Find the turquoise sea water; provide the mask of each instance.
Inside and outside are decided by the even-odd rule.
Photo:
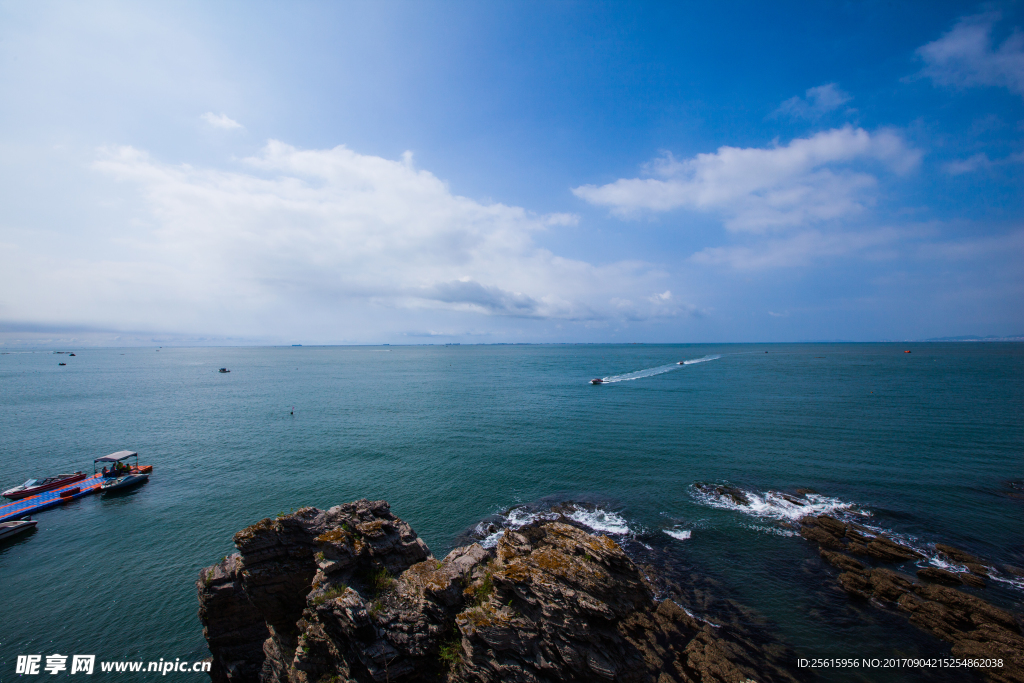
[[[718,582],[723,595],[749,608],[799,657],[943,656],[949,649],[916,631],[899,615],[848,602],[810,543],[779,528],[768,505],[762,517],[713,505],[693,494],[694,481],[729,483],[757,492],[806,488],[871,513],[872,523],[925,545],[938,541],[955,544],[997,563],[1024,566],[1024,502],[1007,494],[1024,475],[1024,344],[623,345],[97,349],[76,349],[74,358],[42,351],[0,354],[0,487],[75,469],[92,472],[92,459],[120,449],[136,450],[155,469],[150,483],[118,497],[96,495],[38,515],[39,530],[0,547],[0,681],[12,680],[18,654],[96,654],[99,660],[200,659],[208,655],[198,622],[194,582],[199,569],[233,552],[232,534],[259,519],[308,505],[325,507],[363,497],[387,499],[441,557],[459,535],[490,514],[546,497],[601,501],[607,525]],[[981,595],[1012,610],[1024,613],[1024,583],[991,582]],[[937,680],[935,672],[901,671],[884,675],[823,673],[826,680]],[[591,377],[624,380],[591,387]]]

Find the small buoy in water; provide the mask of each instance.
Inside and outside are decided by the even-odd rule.
[[[294,415],[294,406],[292,406],[291,409],[290,414],[293,415]]]

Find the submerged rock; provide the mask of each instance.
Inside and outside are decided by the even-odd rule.
[[[980,565],[981,561],[973,555],[957,548],[943,543],[937,543],[935,546],[936,550],[953,560],[965,564],[969,563],[977,565]]]
[[[492,551],[475,544],[456,549],[437,561],[409,526],[392,515],[386,502],[364,500],[323,511],[309,508],[275,520],[263,520],[234,536],[240,553],[200,573],[200,615],[213,657],[213,681],[287,683],[424,681],[475,682],[521,681],[722,682],[796,680],[767,661],[755,646],[724,628],[696,618],[670,599],[658,601],[641,571],[614,540],[559,521],[543,520],[505,533]]]

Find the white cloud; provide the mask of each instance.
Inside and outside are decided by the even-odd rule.
[[[644,211],[666,211],[681,208],[719,213],[729,230],[756,232],[791,228],[847,217],[860,211],[874,201],[877,178],[861,168],[870,162],[898,173],[907,172],[919,163],[920,152],[909,147],[898,134],[887,130],[870,133],[862,129],[847,126],[791,141],[788,145],[765,148],[720,147],[715,153],[700,154],[680,162],[668,154],[647,166],[650,173],[661,178],[624,178],[603,186],[585,185],[572,190],[576,195],[593,204],[610,207],[613,213],[625,217]]]
[[[725,266],[738,270],[761,270],[775,268],[807,266],[825,259],[856,254],[872,256],[876,258],[892,255],[890,249],[901,237],[901,233],[892,229],[875,229],[858,232],[836,232],[828,233],[811,229],[781,238],[762,240],[755,244],[707,248],[692,255],[690,259],[693,263],[710,266]]]
[[[840,89],[836,83],[830,83],[807,89],[804,98],[794,97],[782,103],[774,113],[776,115],[786,115],[796,118],[815,120],[827,113],[836,110],[844,104],[852,100],[852,96]]]
[[[694,309],[672,297],[650,297],[664,290],[669,276],[641,262],[621,262],[599,265],[563,258],[535,244],[536,233],[577,220],[570,214],[537,215],[519,207],[482,203],[456,195],[435,175],[415,168],[408,153],[401,161],[362,155],[341,146],[327,150],[302,150],[271,140],[259,155],[243,160],[241,170],[228,171],[164,164],[129,146],[106,149],[94,168],[124,183],[127,194],[141,200],[141,209],[114,239],[124,260],[97,261],[60,255],[29,255],[18,249],[0,250],[0,291],[22,291],[45,274],[47,284],[39,283],[43,303],[0,296],[0,313],[10,320],[82,320],[137,329],[236,330],[240,333],[278,334],[285,320],[335,330],[360,326],[351,313],[402,320],[402,311],[432,313],[414,324],[466,324],[447,319],[453,314],[485,319],[635,320],[677,315]]]
[[[950,175],[959,175],[976,172],[982,170],[988,170],[998,166],[1016,163],[1024,162],[1024,153],[1019,153],[1011,154],[1001,159],[993,160],[988,157],[986,153],[979,153],[965,159],[949,162],[943,165],[943,170]]]
[[[1005,87],[1018,94],[1024,95],[1024,35],[1018,28],[998,46],[994,48],[991,33],[1000,16],[997,12],[992,12],[962,18],[952,30],[937,40],[923,46],[916,51],[926,65],[920,74],[932,79],[937,85],[958,87],[983,86]]]
[[[222,113],[218,115],[214,114],[211,112],[206,112],[200,117],[213,127],[229,130],[243,128],[242,124],[241,124]]]
[[[966,159],[949,162],[943,165],[943,170],[950,175],[959,175],[974,172],[983,168],[989,168],[992,164],[987,155],[983,153],[978,153]]]

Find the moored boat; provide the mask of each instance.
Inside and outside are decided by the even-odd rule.
[[[147,481],[152,471],[152,465],[139,465],[138,460],[138,452],[124,450],[94,460],[94,470],[99,463],[104,463],[102,472],[103,476],[100,485],[101,492],[106,492],[129,488],[143,483]],[[135,464],[131,464],[131,458],[135,458]],[[107,463],[111,463],[109,469]]]
[[[12,500],[16,500],[61,487],[71,483],[85,479],[86,475],[81,472],[75,472],[71,474],[61,474],[54,477],[50,477],[42,480],[30,479],[23,484],[3,492],[3,496]]]
[[[127,474],[122,476],[113,478],[105,478],[100,485],[101,492],[106,492],[129,488],[143,483],[149,479],[150,474]]]
[[[18,534],[29,530],[35,528],[37,524],[37,520],[15,520],[13,521],[0,522],[0,540],[6,539]]]

